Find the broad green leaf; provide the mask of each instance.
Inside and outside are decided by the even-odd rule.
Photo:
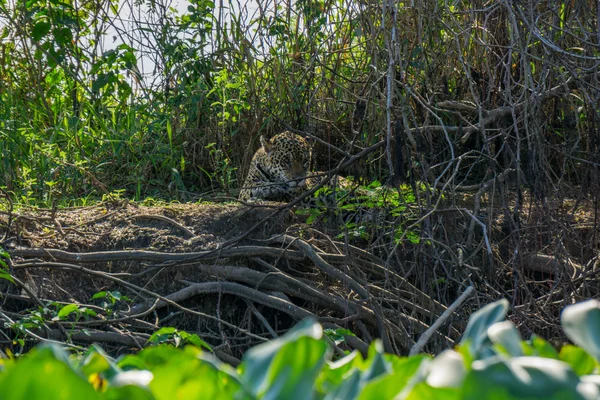
[[[429,362],[427,355],[418,355],[407,358],[396,358],[392,364],[386,361],[387,367],[384,373],[379,375],[373,379],[366,381],[365,376],[361,377],[364,383],[364,389],[362,389],[358,398],[362,400],[373,399],[390,399],[396,397],[414,377],[421,367],[423,362]]]
[[[552,345],[542,338],[534,334],[533,334],[531,338],[528,343],[522,342],[524,349],[525,355],[531,355],[548,358],[557,359],[559,358],[558,354]]]
[[[33,40],[38,41],[43,37],[49,33],[51,28],[51,24],[49,22],[43,21],[38,21],[33,27],[31,35]]]
[[[122,356],[117,362],[117,365],[120,369],[125,370],[139,369],[142,370],[148,369],[147,365],[139,355],[128,355],[130,354]]]
[[[96,293],[91,297],[91,300],[100,299],[102,299],[106,297],[107,292],[105,291],[101,291]]]
[[[319,372],[323,366],[329,349],[324,341],[320,340],[323,334],[321,326],[312,319],[308,318],[299,323],[284,336],[259,345],[247,351],[240,366],[242,380],[254,396],[260,398],[279,399],[313,399],[315,382]]]
[[[391,367],[385,360],[383,356],[383,346],[380,340],[375,340],[370,344],[367,365],[367,369],[361,378],[366,381],[369,381],[376,378],[381,375],[387,374],[391,371]]]
[[[157,400],[190,399],[230,399],[234,398],[245,399],[250,397],[231,366],[222,363],[210,355],[200,352],[194,348],[187,348],[183,351],[173,348],[173,352],[159,364],[152,365],[150,369],[154,377],[149,385],[151,391]]]
[[[337,387],[328,389],[324,398],[326,400],[342,399],[347,400],[351,400],[356,399],[361,392],[362,387],[361,382],[361,374],[360,370],[356,369],[352,369],[351,373],[345,376],[345,378]]]
[[[114,400],[154,400],[155,398],[151,392],[147,389],[142,387],[131,385],[116,387],[108,387],[103,394],[103,399]]]
[[[36,348],[13,364],[8,365],[0,375],[0,399],[21,400],[42,399],[46,400],[81,399],[101,399],[99,395],[85,378],[71,367],[67,354],[61,349],[55,346],[41,345]]]
[[[576,346],[570,345],[566,345],[561,348],[559,355],[559,359],[569,364],[576,374],[580,376],[584,375],[591,374],[596,366],[596,361],[584,350]]]
[[[503,321],[495,324],[488,328],[487,334],[492,343],[499,345],[510,355],[515,357],[523,355],[523,350],[521,345],[522,339],[517,329],[511,321]]]
[[[363,367],[364,363],[363,357],[357,350],[334,362],[328,362],[321,371],[317,380],[316,385],[319,389],[321,393],[329,393],[343,383],[345,385],[349,385],[348,380],[351,375]],[[343,390],[349,390],[347,388]]]
[[[459,389],[453,388],[439,388],[433,387],[424,382],[419,382],[421,383],[416,384],[406,399],[409,400],[426,400],[430,399],[441,400],[462,400],[461,394]]]
[[[181,337],[183,339],[188,343],[192,344],[198,347],[203,348],[211,352],[213,351],[211,346],[203,340],[196,334],[190,334],[187,332],[183,331],[179,331],[178,333]]]
[[[163,327],[158,330],[151,335],[147,342],[150,343],[161,343],[167,340],[174,334],[177,332],[177,329],[173,327]]]
[[[75,304],[69,304],[65,306],[58,312],[57,317],[60,318],[64,318],[68,316],[72,313],[78,310],[78,306]]]
[[[582,348],[597,360],[600,360],[600,302],[596,300],[589,300],[584,302],[569,306],[564,309],[561,316],[561,323],[566,334],[574,343]]]
[[[90,377],[93,373],[99,374],[101,373],[109,377],[119,372],[118,367],[114,363],[104,352],[101,348],[92,345],[81,362],[80,367],[81,371],[85,376]]]
[[[149,384],[152,380],[154,376],[151,372],[144,370],[131,370],[121,372],[113,376],[110,380],[110,385],[116,387],[120,387],[125,386],[132,385],[144,388],[148,388]]]
[[[508,302],[505,298],[485,306],[471,315],[466,329],[460,344],[467,344],[471,355],[476,359],[486,343],[490,343],[487,333],[488,328],[494,324],[503,320],[504,319],[508,309]]]
[[[461,354],[452,350],[446,350],[439,355],[428,364],[428,373],[426,381],[429,386],[436,388],[457,388],[461,387],[467,373],[467,369],[465,365],[464,360]]]
[[[468,400],[503,399],[544,399],[561,400],[565,399],[574,400],[585,399],[577,390],[579,378],[567,364],[558,360],[548,359],[540,357],[515,357],[507,359],[498,357],[494,357],[473,362],[472,369],[468,374],[462,389],[463,399]]]

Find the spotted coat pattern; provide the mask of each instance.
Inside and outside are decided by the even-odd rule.
[[[289,201],[306,189],[307,185],[311,155],[311,148],[306,139],[289,131],[285,131],[268,140],[261,136],[261,146],[253,156],[246,179],[239,195],[240,201],[255,201],[259,200],[280,201]]]

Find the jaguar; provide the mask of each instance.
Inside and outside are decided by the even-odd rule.
[[[304,191],[310,183],[309,173],[311,154],[311,147],[306,139],[292,132],[286,131],[267,140],[264,136],[260,137],[261,146],[254,155],[251,161],[248,173],[243,186],[239,194],[239,200],[249,202],[260,200],[275,201],[289,201]]]

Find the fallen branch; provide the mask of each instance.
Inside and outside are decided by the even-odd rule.
[[[439,328],[450,316],[466,299],[474,290],[473,286],[469,286],[449,308],[431,325],[429,329],[424,332],[419,339],[410,350],[409,355],[410,356],[417,354],[420,352],[430,339],[431,337]]]

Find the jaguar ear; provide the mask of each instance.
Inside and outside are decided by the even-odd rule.
[[[261,134],[260,139],[261,145],[264,149],[267,154],[267,155],[271,153],[272,149],[272,146],[270,142],[262,135]]]

